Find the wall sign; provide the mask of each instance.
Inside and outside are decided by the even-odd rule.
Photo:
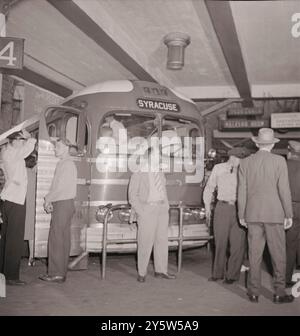
[[[300,128],[300,112],[294,112],[292,113],[275,113],[271,114],[271,127],[274,128]]]
[[[219,126],[221,130],[235,129],[253,129],[257,128],[268,127],[269,125],[267,124],[269,124],[267,120],[253,120],[237,119],[233,119],[231,120],[220,120],[219,125]]]
[[[24,42],[25,40],[21,38],[7,37],[0,37],[0,68],[17,69],[21,69],[23,68],[24,46]]]
[[[255,107],[256,108],[232,108],[228,109],[227,113],[227,117],[231,117],[248,116],[262,116],[263,114],[263,110],[264,109]]]

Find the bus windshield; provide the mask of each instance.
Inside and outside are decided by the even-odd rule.
[[[194,158],[196,154],[196,139],[201,137],[201,132],[197,124],[191,120],[173,117],[167,116],[162,120],[162,151],[163,155],[170,155],[176,157],[182,156],[183,157],[189,157]],[[168,148],[164,152],[164,147]]]
[[[201,131],[196,122],[188,119],[170,116],[165,116],[162,118],[154,114],[152,115],[133,112],[117,112],[113,113],[110,113],[105,116],[100,123],[98,133],[98,139],[101,137],[113,137],[117,146],[122,142],[120,130],[121,132],[125,132],[128,140],[135,138],[142,138],[148,140],[152,137],[159,137],[159,131],[161,128],[162,146],[166,145],[169,139],[182,143],[182,149],[185,143],[190,143],[194,157],[195,154],[196,138],[201,137]],[[171,151],[171,154],[175,156],[181,155],[186,156],[188,151],[181,151],[179,155],[178,152]]]
[[[128,139],[135,137],[141,137],[148,139],[152,136],[158,136],[160,122],[161,124],[162,136],[167,136],[170,134],[181,138],[188,137],[195,138],[201,136],[201,131],[196,123],[187,119],[178,118],[170,116],[166,116],[161,120],[155,115],[144,115],[141,113],[138,114],[134,112],[124,112],[120,113],[111,113],[105,116],[99,126],[98,137],[105,136],[112,136],[118,141],[120,129],[126,130]]]
[[[60,138],[64,138],[70,141],[70,143],[74,145],[74,149],[73,154],[77,154],[75,148],[82,150],[87,151],[89,139],[88,134],[88,125],[86,119],[80,119],[80,111],[78,112],[71,110],[59,108],[54,107],[48,109],[45,115],[45,119],[48,136],[53,139]]]
[[[146,148],[154,146],[155,142],[160,138],[162,158],[163,162],[167,162],[167,167],[173,171],[179,171],[182,169],[186,172],[190,171],[190,167],[194,169],[196,164],[203,161],[196,160],[203,151],[204,141],[201,142],[201,130],[197,122],[184,118],[174,116],[155,114],[144,114],[142,113],[122,111],[123,112],[112,112],[106,115],[100,122],[98,133],[98,138],[96,146],[100,155],[109,156],[111,161],[113,156],[116,160],[126,154],[120,148],[127,142],[128,146],[126,152],[129,156],[133,154],[139,156],[144,154]],[[126,134],[123,139],[122,134]]]

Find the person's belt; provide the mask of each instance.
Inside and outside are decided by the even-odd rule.
[[[218,200],[218,202],[231,205],[235,205],[236,203],[236,201],[232,201]]]

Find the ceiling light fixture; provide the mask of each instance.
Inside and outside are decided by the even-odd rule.
[[[184,64],[184,53],[185,47],[189,45],[190,43],[190,38],[187,34],[179,32],[174,32],[167,34],[164,38],[164,42],[168,48],[167,63],[167,68],[171,70],[179,70],[183,68]]]

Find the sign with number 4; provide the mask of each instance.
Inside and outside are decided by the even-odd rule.
[[[23,67],[24,45],[24,39],[20,38],[8,37],[0,37],[0,69],[2,68],[15,69],[22,69]]]

